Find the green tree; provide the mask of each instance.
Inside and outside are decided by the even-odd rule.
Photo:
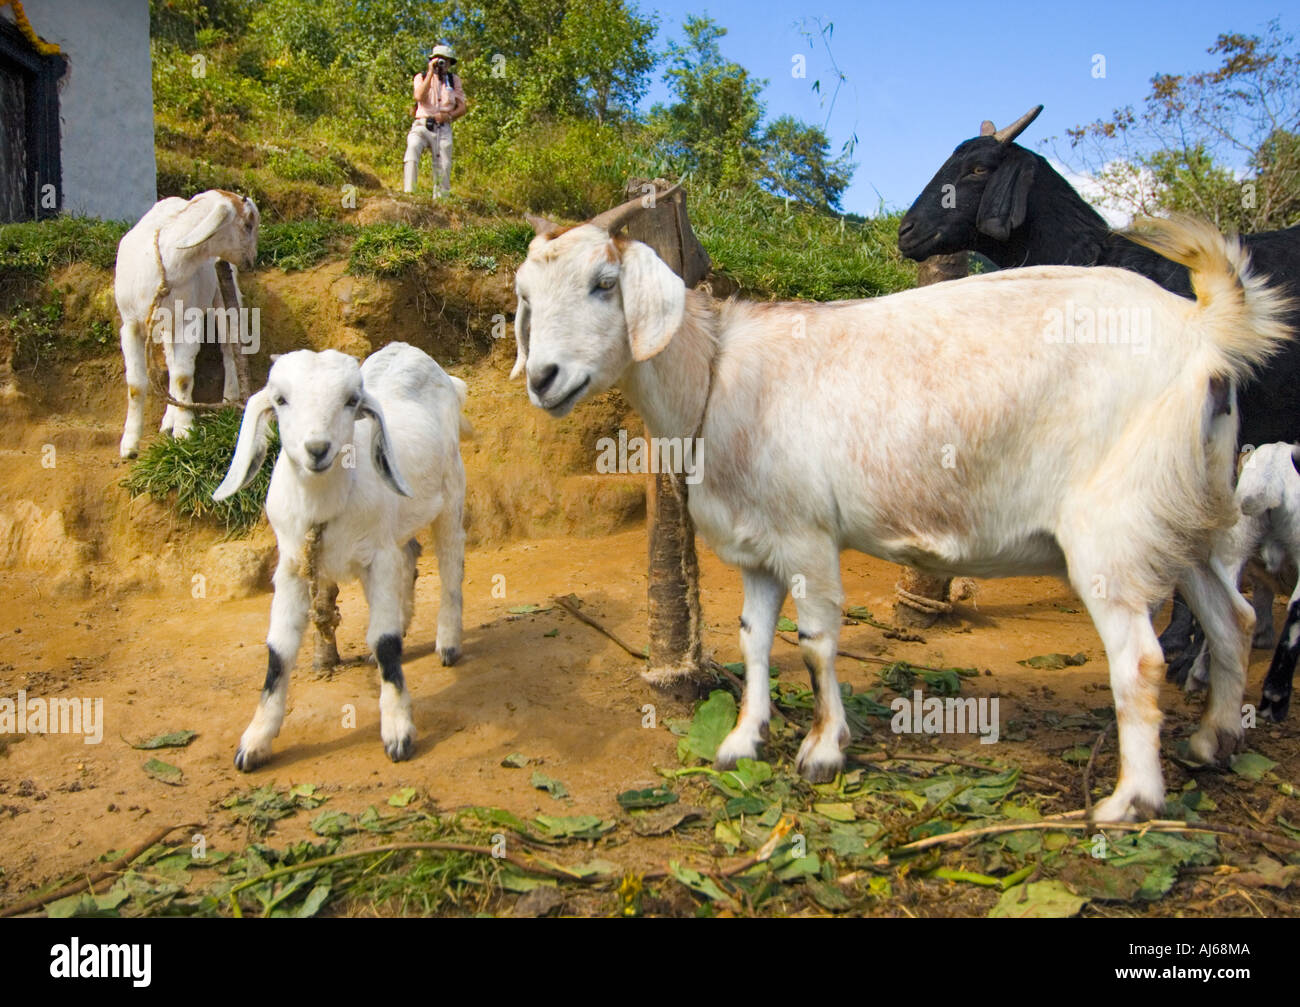
[[[1250,232],[1289,226],[1300,219],[1300,52],[1275,19],[1261,35],[1221,34],[1207,51],[1222,58],[1215,69],[1191,75],[1156,74],[1140,111],[1128,106],[1115,110],[1111,117],[1066,131],[1083,167],[1097,177],[1110,201],[1138,213],[1177,211],[1203,216],[1222,228]]]
[[[760,140],[762,159],[759,181],[766,188],[775,193],[824,209],[839,210],[841,196],[851,180],[855,166],[846,155],[831,160],[829,156],[830,142],[821,128],[784,115],[767,126]]]
[[[684,23],[685,44],[669,42],[665,78],[677,100],[669,106],[657,105],[651,110],[651,124],[678,170],[705,182],[736,187],[748,185],[757,177],[761,160],[758,130],[764,108],[758,97],[766,81],[751,77],[746,68],[723,58],[718,43],[727,30],[708,17],[689,16]]]
[[[636,102],[644,95],[655,58],[650,46],[657,22],[643,17],[628,0],[452,0],[446,13],[445,34],[458,50],[465,79],[472,84],[471,115],[467,120],[478,135],[495,140],[513,137],[522,127],[547,119],[594,118],[599,122],[631,118]]]

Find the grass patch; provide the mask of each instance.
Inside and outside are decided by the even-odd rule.
[[[13,273],[42,278],[60,267],[80,261],[102,268],[112,268],[116,262],[117,245],[131,225],[121,221],[103,221],[79,216],[68,216],[37,222],[25,222],[0,225],[0,277]]]
[[[522,220],[505,219],[483,224],[470,224],[458,229],[440,229],[428,233],[429,250],[434,258],[445,263],[493,271],[503,264],[513,268],[519,265],[526,256],[533,232],[530,226]]]
[[[210,496],[223,479],[233,457],[242,415],[242,411],[234,407],[199,415],[187,438],[180,439],[164,435],[153,440],[134,464],[121,485],[134,496],[147,495],[172,506],[182,516],[212,521],[223,526],[230,538],[245,535],[260,519],[273,465],[264,465],[252,484],[221,503],[213,502]],[[278,433],[273,426],[267,457],[274,460],[279,450]]]
[[[357,226],[327,219],[307,220],[264,225],[261,229],[259,237],[258,266],[275,266],[287,271],[307,269],[315,265],[333,253],[340,239],[353,236],[359,233]]]
[[[340,186],[349,179],[351,172],[338,162],[341,158],[327,156],[318,158],[298,147],[274,148],[267,157],[266,167],[272,172],[290,181],[307,181],[329,186]]]
[[[349,257],[348,272],[355,275],[385,276],[389,277],[401,275],[430,255],[435,245],[429,234],[406,223],[384,223],[366,227],[362,230],[353,246]]]
[[[915,285],[916,267],[897,252],[898,215],[867,220],[843,218],[784,201],[754,188],[740,194],[724,189],[691,189],[688,183],[690,216],[695,230],[709,252],[715,270],[729,274],[750,296],[821,301],[873,297],[909,288]]]
[[[65,318],[65,302],[63,292],[56,288],[45,286],[41,298],[14,305],[8,309],[8,317],[0,320],[0,330],[5,333],[12,348],[11,365],[17,372],[36,369],[41,363],[76,360],[103,355],[117,343],[117,333],[113,322],[101,318],[92,320],[84,326],[68,325]]]

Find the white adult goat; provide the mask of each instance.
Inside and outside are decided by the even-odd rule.
[[[205,334],[183,332],[183,312],[194,307],[204,312],[205,322],[212,307],[239,308],[222,301],[215,267],[218,258],[251,269],[256,258],[260,215],[252,200],[223,190],[208,190],[187,201],[176,196],[161,200],[121,239],[118,248],[114,293],[123,324],[120,333],[127,383],[127,416],[119,453],[125,458],[135,457],[141,436],[148,385],[148,339],[157,338],[163,345],[169,377],[169,396],[177,402],[192,403],[195,362]],[[235,360],[237,334],[228,331],[229,321],[226,311],[218,311],[214,316],[224,364],[223,400],[234,403],[239,397]],[[194,419],[191,411],[168,404],[159,429],[181,438],[187,435]]]
[[[739,637],[748,675],[738,723],[717,751],[720,767],[757,754],[769,720],[769,655],[779,609],[796,576],[800,646],[816,693],[814,721],[796,761],[806,778],[828,780],[841,768],[849,733],[833,668],[843,603],[838,553],[846,547],[945,576],[1063,575],[1086,603],[1106,647],[1119,726],[1121,763],[1116,791],[1093,809],[1099,822],[1149,816],[1163,807],[1157,695],[1164,661],[1151,623],[1152,609],[1180,585],[1212,641],[1211,697],[1191,751],[1208,762],[1238,746],[1251,610],[1224,569],[1208,561],[1214,544],[1233,523],[1232,474],[1237,423],[1234,383],[1284,341],[1280,298],[1251,273],[1240,247],[1203,224],[1156,222],[1143,241],[1192,270],[1199,300],[1187,302],[1133,272],[1107,268],[1039,267],[978,276],[870,300],[833,303],[716,303],[685,285],[645,244],[611,236],[643,207],[637,199],[568,230],[542,220],[517,275],[517,373],[526,372],[530,400],[558,418],[586,396],[617,384],[657,437],[700,438],[709,448],[700,483],[690,489],[689,509],[697,528],[722,559],[742,571],[745,598]],[[1134,346],[1063,343],[1061,317],[1105,319],[1116,308],[1150,324],[1149,353],[1137,359]]]
[[[276,414],[281,445],[266,498],[266,512],[277,539],[279,553],[268,637],[268,670],[257,712],[243,735],[234,763],[246,772],[267,761],[283,720],[289,675],[296,660],[309,612],[309,572],[323,588],[351,577],[360,577],[370,611],[367,640],[381,671],[381,738],[392,761],[408,759],[413,750],[414,730],[401,664],[402,640],[412,616],[418,531],[432,522],[441,588],[436,647],[445,666],[454,663],[460,654],[464,549],[463,515],[465,480],[458,439],[470,429],[461,415],[465,383],[446,374],[427,354],[404,343],[391,343],[361,364],[339,351],[296,351],[277,358],[264,387],[247,402],[231,467],[212,499],[223,500],[251,482],[267,455],[269,418]],[[309,554],[309,538],[319,543]]]

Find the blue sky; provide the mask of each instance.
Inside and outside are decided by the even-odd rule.
[[[842,202],[845,210],[872,215],[883,201],[887,208],[906,208],[958,142],[976,134],[983,118],[1002,126],[1039,102],[1046,109],[1020,141],[1050,156],[1038,143],[1126,104],[1140,104],[1156,72],[1185,73],[1212,67],[1218,61],[1205,51],[1222,32],[1259,33],[1270,18],[1280,18],[1283,28],[1300,34],[1300,17],[1280,0],[1236,0],[1232,3],[1100,2],[1069,4],[1020,0],[990,4],[939,2],[823,2],[817,6],[761,0],[715,0],[706,6],[681,0],[661,0],[640,10],[660,17],[659,46],[682,37],[680,26],[688,14],[707,14],[729,30],[721,42],[722,54],[769,82],[763,93],[768,120],[787,113],[822,125],[828,108],[810,86],[819,77],[828,97],[834,80],[820,39],[812,49],[796,23],[803,17],[815,32],[814,17],[834,25],[830,51],[848,79],[841,89],[827,127],[835,152],[856,131],[858,171]],[[671,98],[658,76],[644,106]],[[807,56],[807,78],[792,78],[792,56]],[[1093,77],[1093,54],[1105,55],[1105,78]]]

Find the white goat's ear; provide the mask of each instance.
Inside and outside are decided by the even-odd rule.
[[[633,358],[639,362],[652,358],[666,347],[683,321],[685,302],[685,284],[649,246],[634,240],[623,245],[621,257],[622,266],[619,279],[628,336]]]
[[[199,222],[191,228],[177,244],[178,248],[191,248],[203,243],[213,236],[217,231],[233,219],[237,211],[228,198],[218,197],[209,211]]]
[[[511,381],[524,373],[526,367],[529,341],[530,308],[527,300],[519,298],[515,320],[515,331],[517,346],[517,354],[516,361],[510,375]]]
[[[369,417],[374,421],[375,427],[371,441],[372,459],[376,470],[380,477],[399,495],[411,497],[413,493],[397,466],[382,411],[377,401],[363,391],[358,409],[358,417]]]
[[[273,410],[269,390],[264,388],[249,398],[244,411],[235,451],[230,467],[223,481],[212,495],[212,499],[219,502],[231,496],[252,482],[266,459],[269,439],[269,419]]]

